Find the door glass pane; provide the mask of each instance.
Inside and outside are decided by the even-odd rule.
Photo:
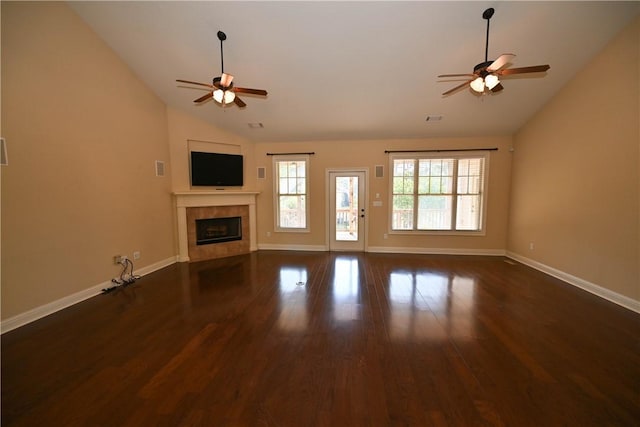
[[[358,198],[358,176],[349,177],[343,176],[341,177],[336,177],[335,186],[335,196],[336,194],[335,207],[336,210],[335,215],[336,221],[335,228],[336,232],[335,241],[358,241],[358,211],[359,207]]]

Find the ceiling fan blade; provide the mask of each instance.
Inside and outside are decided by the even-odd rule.
[[[208,93],[201,97],[193,101],[196,103],[199,103],[204,101],[212,97],[213,96],[213,92],[208,92]]]
[[[499,57],[489,65],[486,69],[486,71],[490,72],[494,72],[502,68],[506,65],[512,61],[512,59],[517,55],[511,54],[503,54]]]
[[[499,83],[491,89],[491,92],[495,93],[500,91],[504,89],[504,88],[501,83]]]
[[[498,72],[498,74],[503,75],[519,74],[526,73],[530,73],[543,72],[547,71],[550,67],[549,65],[537,65],[539,66],[520,67],[522,68],[505,69]]]
[[[446,96],[469,84],[473,79],[466,81],[463,83],[447,91],[442,94],[444,96]]]
[[[224,87],[229,87],[234,77],[233,76],[229,74],[223,73],[221,77],[220,84]]]
[[[210,84],[202,83],[190,81],[177,79],[176,81],[182,83],[184,83],[198,85],[209,87],[214,87]]]
[[[244,103],[237,95],[234,99],[234,103],[240,108],[242,108],[246,107],[246,103]]]
[[[446,74],[436,76],[439,78],[454,77],[476,77],[474,76],[476,75],[467,73],[468,74]]]
[[[235,86],[234,91],[238,93],[245,93],[250,94],[263,96],[267,96],[267,91],[265,90],[236,87]]]

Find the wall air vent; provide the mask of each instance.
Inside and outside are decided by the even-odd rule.
[[[5,138],[0,138],[0,165],[4,166],[8,165],[8,161],[7,152],[6,142]]]
[[[156,175],[157,177],[161,177],[165,175],[165,165],[163,161],[156,160],[155,163],[155,169]]]

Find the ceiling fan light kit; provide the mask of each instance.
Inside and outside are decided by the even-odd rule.
[[[199,104],[212,98],[219,104],[224,107],[234,104],[241,108],[246,107],[246,104],[235,93],[243,93],[262,96],[267,96],[267,91],[260,89],[253,89],[238,87],[234,87],[233,82],[233,76],[224,72],[223,42],[227,37],[224,32],[218,30],[217,36],[220,41],[221,63],[221,76],[213,78],[212,84],[202,83],[178,79],[177,82],[207,87],[211,90],[208,93],[194,101],[194,103]]]
[[[473,74],[451,74],[439,75],[438,78],[449,77],[464,77],[469,80],[443,93],[443,97],[449,95],[468,85],[474,91],[479,94],[494,93],[501,91],[503,87],[498,76],[504,76],[514,74],[519,74],[541,72],[547,71],[550,67],[549,65],[542,65],[510,69],[508,68],[515,55],[513,54],[503,54],[494,61],[488,61],[488,51],[490,20],[495,12],[493,8],[489,8],[484,11],[482,16],[487,22],[485,49],[485,60],[474,67]]]
[[[233,91],[229,90],[216,89],[213,93],[213,99],[217,102],[223,105],[232,103],[233,102],[235,98],[235,94]]]
[[[487,88],[491,90],[492,89],[498,84],[500,83],[500,82],[497,76],[493,74],[489,74],[485,77],[484,82]]]

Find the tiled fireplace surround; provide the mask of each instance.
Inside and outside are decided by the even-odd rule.
[[[174,192],[177,212],[179,252],[178,262],[198,261],[248,253],[257,250],[256,229],[256,198],[257,192],[247,192],[225,191],[199,192],[194,191],[190,192]],[[196,246],[195,227],[195,220],[205,218],[227,217],[240,216],[242,220],[242,240]]]

